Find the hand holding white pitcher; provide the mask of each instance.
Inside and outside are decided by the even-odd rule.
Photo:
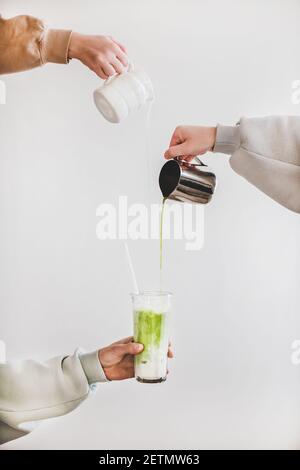
[[[68,53],[68,57],[80,60],[85,65],[97,74],[100,78],[105,79],[116,74],[120,74],[126,71],[129,63],[126,48],[118,41],[111,36],[97,35],[86,35],[75,32],[72,32],[70,39],[70,43]]]

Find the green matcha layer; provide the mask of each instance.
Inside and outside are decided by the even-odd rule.
[[[149,360],[149,356],[150,350],[153,350],[155,348],[159,348],[164,339],[165,327],[166,315],[163,313],[157,313],[150,310],[138,310],[134,312],[134,341],[144,345],[144,349],[142,353],[135,357],[136,363],[138,364],[147,362]]]

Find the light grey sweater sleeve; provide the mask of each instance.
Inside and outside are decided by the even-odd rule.
[[[44,362],[39,362],[31,360],[17,361],[0,364],[0,444],[29,433],[36,423],[41,420],[66,414],[76,408],[88,397],[92,384],[107,381],[99,360],[97,351],[80,355],[77,350],[73,355],[56,357]]]
[[[258,118],[242,118],[236,126],[218,126],[215,146],[213,151],[231,155],[230,162],[232,169],[280,204],[293,211],[300,213],[300,116],[272,116]]]

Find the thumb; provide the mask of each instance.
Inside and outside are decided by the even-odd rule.
[[[131,342],[130,343],[119,345],[119,352],[124,355],[128,354],[132,355],[136,355],[140,353],[144,348],[143,344]]]
[[[181,144],[169,147],[170,148],[166,151],[164,155],[166,159],[170,159],[176,157],[182,156],[183,155],[188,154],[186,147],[186,143],[181,143]]]

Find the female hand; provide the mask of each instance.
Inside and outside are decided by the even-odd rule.
[[[175,129],[168,148],[164,155],[167,160],[176,157],[178,157],[183,160],[190,161],[197,155],[201,155],[213,149],[216,138],[216,127],[190,126],[180,126]]]
[[[119,74],[125,71],[128,66],[128,60],[126,48],[120,43],[110,36],[105,36],[83,35],[72,31],[69,48],[69,58],[74,58],[79,60],[97,74],[100,78],[105,79],[117,73]]]

